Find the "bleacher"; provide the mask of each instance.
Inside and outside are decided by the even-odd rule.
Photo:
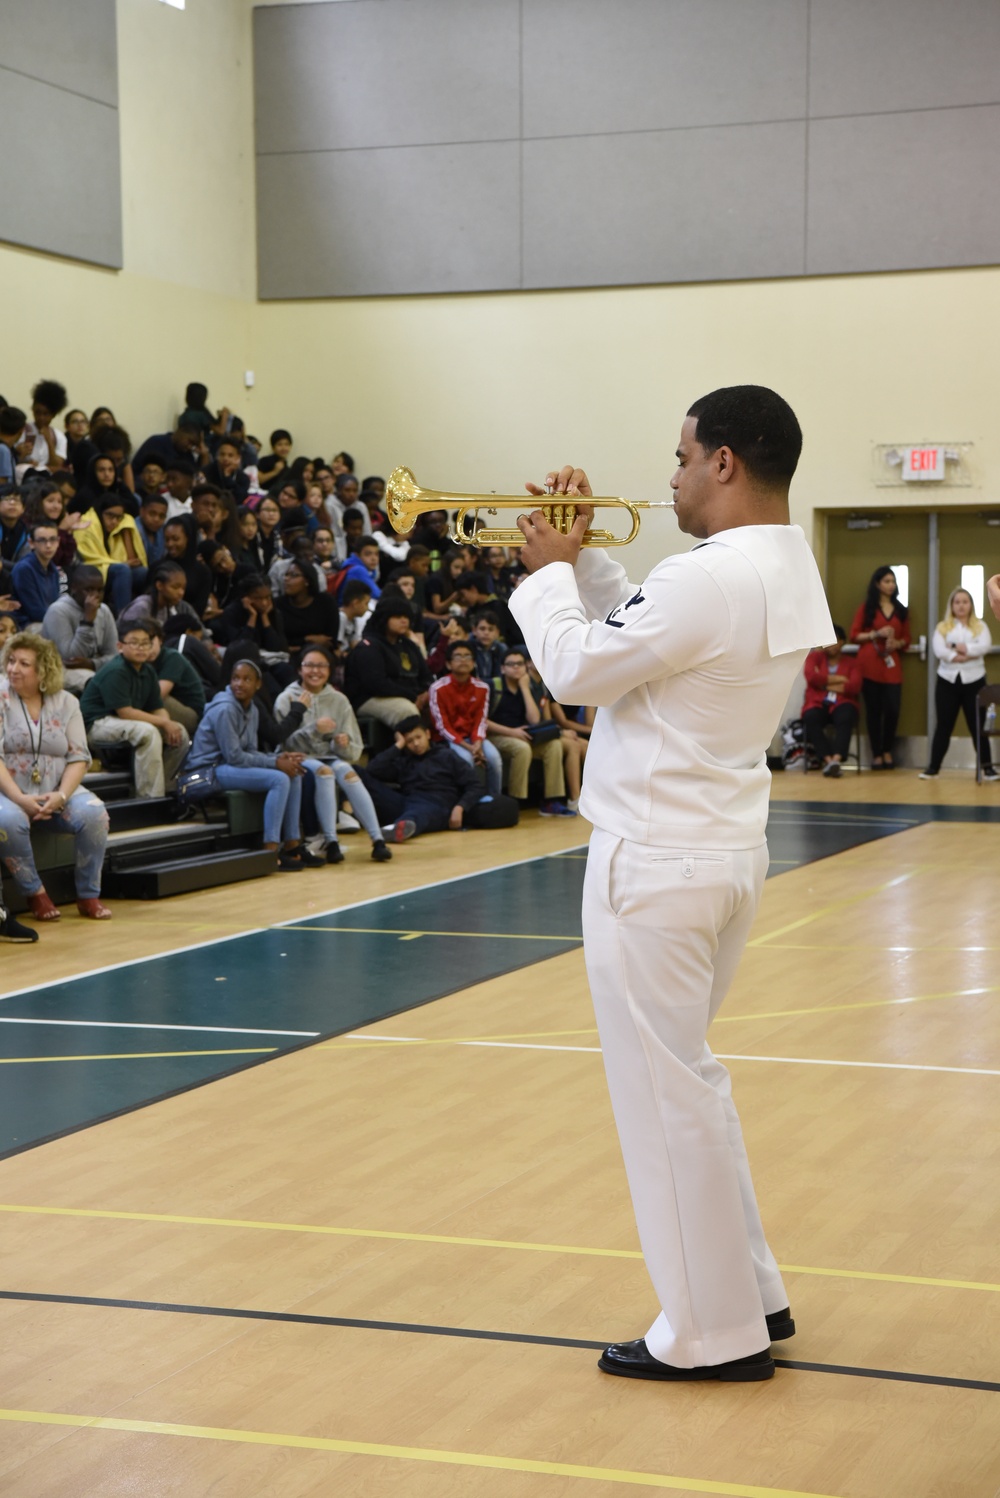
[[[111,821],[101,892],[105,898],[152,900],[264,876],[275,871],[275,855],[262,847],[262,798],[241,792],[226,792],[198,807],[195,818],[184,819],[174,797],[137,798],[129,769],[103,769],[85,776],[83,784],[106,803]],[[53,902],[60,905],[74,902],[74,838],[38,826],[31,835],[37,869]],[[3,877],[3,904],[15,914],[27,909],[26,901],[9,875]]]

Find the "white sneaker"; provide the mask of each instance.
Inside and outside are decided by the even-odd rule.
[[[937,778],[937,772],[933,772],[928,770],[925,770],[918,775],[921,780],[929,780]]]
[[[361,830],[361,825],[359,821],[348,813],[340,811],[338,815],[337,827],[339,832],[356,832]]]

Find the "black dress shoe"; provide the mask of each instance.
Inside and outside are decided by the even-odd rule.
[[[623,1344],[614,1344],[606,1348],[597,1365],[602,1371],[619,1376],[651,1380],[672,1381],[688,1381],[716,1379],[729,1382],[761,1381],[774,1377],[775,1365],[767,1350],[742,1358],[718,1364],[691,1368],[676,1367],[659,1361],[650,1354],[643,1338]]]
[[[11,915],[0,909],[0,941],[14,943],[29,944],[39,941],[39,932],[19,922]]]
[[[796,1328],[790,1312],[790,1308],[786,1307],[782,1310],[766,1315],[766,1320],[769,1337],[772,1342],[785,1340],[794,1336]]]

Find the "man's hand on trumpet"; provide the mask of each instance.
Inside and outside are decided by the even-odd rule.
[[[517,525],[526,539],[518,554],[530,574],[553,562],[565,562],[575,565],[587,530],[593,518],[594,506],[577,503],[575,520],[569,535],[563,535],[548,522],[540,509],[517,517]],[[548,504],[568,501],[572,503],[577,497],[592,497],[592,490],[584,470],[568,465],[559,470],[547,473],[543,488],[529,482],[525,486],[528,493],[544,500]]]

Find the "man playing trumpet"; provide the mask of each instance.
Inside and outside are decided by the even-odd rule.
[[[716,391],[693,404],[683,424],[672,486],[679,528],[699,541],[691,552],[662,560],[638,587],[603,550],[580,547],[592,510],[582,503],[569,535],[560,534],[537,510],[518,519],[528,577],[510,604],[544,680],[556,698],[597,707],[580,810],[593,823],[584,894],[585,954],[609,1085],[644,1256],[661,1309],[644,1338],[606,1348],[598,1366],[609,1373],[639,1378],[757,1380],[774,1375],[768,1343],[794,1334],[787,1296],[760,1222],[728,1073],[707,1047],[706,1033],[729,988],[754,919],[768,863],[765,835],[769,785],[766,750],[809,648],[833,641],[834,631],[818,570],[801,529],[789,523],[788,491],[801,449],[801,430],[788,403],[763,386],[737,386]],[[593,494],[584,471],[568,465],[527,490],[535,496],[585,500]]]

